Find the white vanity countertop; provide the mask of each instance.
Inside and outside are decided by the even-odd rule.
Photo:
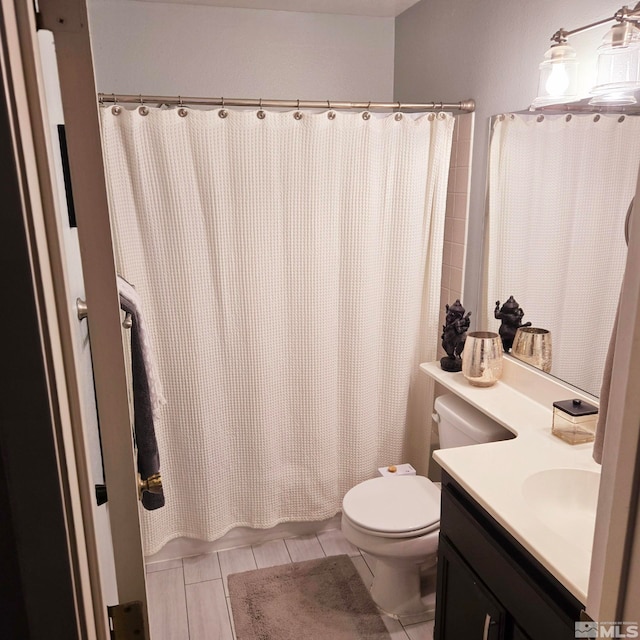
[[[498,522],[567,588],[582,604],[586,603],[592,548],[592,536],[576,535],[574,540],[561,535],[538,517],[523,492],[523,485],[528,478],[537,472],[549,469],[581,469],[600,473],[600,466],[592,460],[593,444],[571,445],[552,435],[552,403],[526,395],[503,380],[524,374],[527,389],[526,376],[533,376],[531,388],[535,387],[537,372],[527,372],[522,365],[504,360],[510,373],[491,387],[484,388],[471,386],[461,373],[443,372],[438,363],[421,364],[421,368],[425,373],[515,434],[515,439],[452,449],[444,449],[434,452],[434,459]],[[559,382],[540,379],[547,395],[556,396],[553,400],[564,400],[576,397],[593,400]]]

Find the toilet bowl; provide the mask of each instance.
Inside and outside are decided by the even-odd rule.
[[[375,562],[371,595],[380,611],[407,624],[433,619],[435,612],[436,563],[440,520],[440,489],[424,476],[386,476],[366,480],[348,491],[343,500],[341,528],[346,539],[373,558]],[[512,438],[512,434],[456,396],[448,395],[436,398],[434,419],[439,423],[440,439],[444,446],[453,447],[490,442]]]
[[[375,559],[374,580],[371,589],[372,598],[381,611],[408,624],[433,618],[435,609],[435,592],[424,602],[422,598],[421,580],[431,582],[435,587],[435,571],[440,519],[440,491],[430,480],[421,476],[403,476],[399,477],[379,477],[360,483],[346,494],[343,502],[342,533],[350,542]]]

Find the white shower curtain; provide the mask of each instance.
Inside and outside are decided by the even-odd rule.
[[[634,195],[640,157],[640,118],[601,114],[544,115],[542,119],[536,114],[511,114],[494,121],[490,152],[486,276],[486,299],[480,311],[484,326],[494,329],[500,324],[493,317],[495,300],[505,301],[512,294],[525,310],[525,320],[552,331],[553,351],[553,374],[598,396],[626,258],[624,222],[629,203]]]
[[[284,521],[322,520],[337,513],[346,490],[374,474],[378,466],[428,454],[409,450],[427,428],[428,386],[418,371],[418,362],[435,359],[439,335],[438,312],[446,188],[453,118],[446,114],[364,119],[360,113],[308,113],[296,120],[291,112],[268,112],[263,120],[254,111],[228,110],[226,119],[216,111],[189,110],[184,118],[175,109],[150,109],[148,115],[123,109],[119,115],[106,107],[100,112],[118,271],[136,286],[143,300],[167,403],[157,429],[167,506],[142,516],[146,553],[153,554],[172,538],[183,536],[212,541],[238,525],[265,529]]]

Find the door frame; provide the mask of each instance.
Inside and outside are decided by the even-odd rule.
[[[607,433],[603,453],[594,542],[586,611],[593,620],[603,622],[627,621],[636,623],[640,622],[640,516],[640,387],[640,171],[639,173],[629,233],[626,269],[622,285],[619,308],[619,329],[616,337],[608,409],[606,415]],[[615,309],[603,309],[603,313],[615,313]]]
[[[31,0],[1,0],[3,39],[7,62],[6,82],[15,121],[14,139],[23,166],[26,189],[25,225],[29,234],[33,275],[39,298],[39,314],[50,380],[53,418],[57,426],[60,480],[63,492],[69,496],[67,519],[76,589],[81,606],[76,607],[84,628],[83,637],[110,638],[107,611],[102,595],[93,508],[95,496],[83,426],[81,397],[73,350],[76,310],[69,308],[63,244],[60,232],[61,216],[59,212],[36,29],[43,28],[53,31],[65,121],[68,154],[90,325],[96,401],[100,421],[118,597],[120,603],[141,601],[148,638],[148,624],[144,560],[139,518],[138,483],[130,415],[121,322],[100,135],[99,118],[86,4],[84,0],[41,0],[37,17]]]
[[[57,303],[65,278],[60,279],[58,245],[49,238],[53,229],[45,213],[48,193],[47,174],[39,156],[34,123],[40,115],[37,101],[31,105],[27,88],[27,66],[23,59],[23,43],[19,35],[17,7],[9,0],[0,0],[2,100],[2,154],[7,166],[3,181],[3,288],[6,304],[2,317],[5,342],[3,365],[14,381],[5,380],[1,388],[2,416],[0,438],[3,474],[2,481],[8,513],[6,535],[10,542],[2,551],[14,550],[12,582],[5,592],[15,591],[14,604],[21,609],[22,638],[109,638],[106,612],[100,605],[100,594],[92,589],[90,546],[86,540],[93,518],[85,518],[79,482],[82,471],[81,440],[73,436],[73,391],[62,337],[64,308]]]

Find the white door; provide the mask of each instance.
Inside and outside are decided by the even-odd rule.
[[[93,603],[95,631],[88,637],[109,638],[106,606],[141,601],[147,636],[145,575],[138,506],[138,480],[133,447],[121,322],[101,149],[99,123],[86,5],[83,0],[41,0],[37,20],[31,0],[1,0],[4,32],[23,153],[31,165],[33,177],[28,196],[41,205],[40,218],[31,222],[35,226],[42,225],[42,269],[51,270],[50,289],[44,299],[56,321],[56,337],[60,339],[61,375],[64,379],[70,422],[70,449],[73,453],[71,485],[75,483],[80,504],[78,547],[84,547],[88,565],[89,601]],[[48,115],[55,115],[58,83],[63,109],[77,231],[69,229],[60,179],[59,147]],[[83,283],[88,308],[93,372],[92,376],[86,347],[87,321],[78,322],[74,299],[82,293]],[[51,35],[40,34],[47,88],[46,93],[37,28],[52,30],[59,77],[56,83],[52,78]],[[109,506],[97,508],[95,488],[103,466]],[[93,382],[101,432],[102,461],[98,462],[95,406],[91,400]]]
[[[60,229],[66,274],[67,306],[71,316],[71,332],[74,337],[74,351],[82,413],[82,422],[88,453],[88,465],[93,484],[96,488],[96,495],[101,494],[100,504],[94,500],[93,511],[100,569],[102,592],[106,605],[113,605],[119,602],[115,573],[109,517],[110,504],[102,502],[102,493],[105,483],[100,436],[100,427],[97,413],[88,322],[77,318],[77,300],[86,298],[77,229],[75,225],[73,205],[67,198],[67,187],[65,183],[65,168],[63,159],[64,124],[53,37],[51,32],[42,30],[37,33],[42,68],[50,137],[52,147],[60,220]]]

